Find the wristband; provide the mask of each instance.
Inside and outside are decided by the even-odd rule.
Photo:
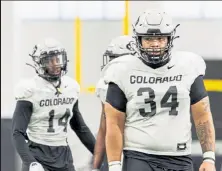
[[[120,161],[111,161],[113,162],[109,162],[109,171],[121,171],[122,170],[121,163]]]
[[[111,166],[116,165],[121,165],[121,162],[119,161],[113,161],[108,163],[110,167]]]
[[[215,152],[211,151],[206,151],[208,152],[203,153],[203,160],[210,160],[215,161]]]

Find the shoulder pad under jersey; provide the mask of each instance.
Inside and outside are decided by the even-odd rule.
[[[96,94],[99,99],[100,97],[100,100],[104,103],[105,103],[107,90],[108,88],[108,84],[105,84],[103,77],[102,79],[101,77],[96,86]]]
[[[108,71],[107,69],[107,71],[103,78],[104,78],[104,82],[107,84],[109,84],[111,82],[117,84],[122,91],[124,91],[123,81],[125,78],[127,70],[127,63],[120,63],[116,64],[112,66],[111,65]]]
[[[23,80],[19,82],[16,86],[14,90],[14,95],[16,100],[24,100],[33,102],[32,101],[32,97],[34,93],[35,89],[35,85],[36,87],[34,79],[30,79],[28,80]]]
[[[67,85],[69,88],[74,89],[77,93],[78,95],[80,92],[80,86],[78,82],[74,79],[68,76],[63,76],[62,79],[62,83]]]
[[[196,76],[194,77],[198,77],[200,75],[205,75],[206,66],[205,62],[202,57],[192,52],[184,51],[174,51],[173,55],[175,55],[173,59],[175,60],[179,63],[184,67],[185,71],[190,72]]]
[[[193,55],[196,57],[193,58],[194,62],[193,62],[195,65],[195,73],[198,75],[196,76],[203,75],[204,76],[205,75],[206,65],[206,64],[203,58],[200,56],[196,54]]]

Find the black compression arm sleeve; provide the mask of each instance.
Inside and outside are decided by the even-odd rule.
[[[30,152],[27,143],[25,142],[26,136],[26,130],[32,114],[32,108],[33,106],[31,102],[27,101],[17,101],[15,110],[13,115],[12,122],[12,135],[13,143],[15,147],[23,162],[29,165],[31,162],[35,162],[36,161],[35,159]]]
[[[195,80],[191,87],[190,94],[191,105],[192,105],[198,102],[205,97],[208,96],[207,92],[205,88],[203,80],[203,76],[198,76]]]
[[[118,110],[122,112],[126,112],[126,108],[127,100],[125,95],[123,91],[114,83],[109,83],[106,97],[106,102],[110,104],[113,107]]]
[[[93,154],[94,152],[95,140],[96,142],[95,138],[92,133],[88,127],[85,123],[83,118],[79,110],[78,105],[78,101],[77,101],[74,106],[73,109],[73,116],[70,121],[70,125],[73,130],[74,130],[77,136],[78,136],[81,141],[89,151]]]

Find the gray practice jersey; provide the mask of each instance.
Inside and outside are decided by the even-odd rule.
[[[15,99],[20,100],[30,101],[33,105],[33,111],[27,130],[27,134],[29,139],[34,142],[37,143],[50,146],[63,146],[67,145],[67,125],[69,121],[72,116],[72,110],[74,105],[78,98],[80,89],[78,83],[74,80],[67,76],[63,76],[61,79],[61,83],[60,90],[61,94],[57,94],[55,89],[52,84],[38,76],[37,76],[32,79],[27,80],[20,82],[17,86],[15,90]]]
[[[104,78],[106,83],[113,82],[123,91],[127,99],[126,118],[124,134],[124,150],[133,150],[149,154],[164,155],[186,155],[191,154],[191,133],[190,110],[190,88],[196,78],[200,75],[204,75],[206,66],[204,61],[199,55],[189,52],[176,51],[178,52],[172,52],[172,57],[169,63],[157,69],[153,69],[144,64],[139,58],[135,58],[127,62],[115,65],[115,72],[107,73]]]
[[[101,100],[102,103],[105,103],[106,99],[107,90],[108,88],[108,84],[105,83],[104,78],[105,77],[107,77],[107,74],[113,74],[111,73],[115,72],[115,65],[117,65],[123,63],[124,63],[131,60],[135,58],[135,55],[125,55],[114,59],[107,64],[103,69],[101,75],[101,77],[97,84],[96,89],[96,93],[97,97]]]

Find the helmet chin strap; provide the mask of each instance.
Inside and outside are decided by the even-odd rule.
[[[26,63],[26,65],[27,65],[35,69],[35,70],[38,75],[39,76],[51,84],[56,90],[56,91],[55,95],[60,96],[58,95],[62,94],[60,90],[61,81],[61,77],[57,80],[52,81],[54,80],[51,81],[38,72],[37,68],[34,66],[30,64]]]
[[[57,78],[55,76],[54,79],[52,74],[51,77],[49,73],[44,73],[47,71],[41,67],[41,65],[40,54],[36,54],[39,47],[38,45],[35,45],[33,49],[33,52],[30,54],[29,55],[32,59],[34,61],[34,65],[32,65],[27,63],[25,64],[35,69],[35,71],[39,77],[43,78],[45,80],[51,84],[56,90],[56,91],[55,95],[59,96],[61,93],[60,87],[61,83],[61,77],[62,75],[67,73],[67,69],[66,68],[69,61],[68,59],[67,61],[67,56],[65,51],[63,48],[61,51],[57,50],[53,52],[56,53],[62,53],[64,61],[63,66],[60,72],[60,76],[59,74]],[[47,50],[46,53],[48,53]]]
[[[63,93],[60,91],[61,82],[61,78],[55,83],[57,84],[56,86],[53,82],[51,83],[56,90],[55,96],[56,95],[58,96]]]
[[[59,80],[61,79],[57,80],[48,81],[56,87],[59,85]]]
[[[54,87],[56,91],[55,95],[60,96],[58,95],[62,94],[60,89],[61,83],[61,78],[60,76],[58,80],[54,80],[50,81],[50,80],[45,78],[45,77],[42,76],[42,78],[46,80],[48,82]]]
[[[165,58],[167,59],[162,62],[156,64],[150,63],[147,61],[143,59],[145,58],[139,57],[144,64],[149,66],[154,69],[156,69],[165,65],[169,62],[171,58],[169,57],[170,58]]]

